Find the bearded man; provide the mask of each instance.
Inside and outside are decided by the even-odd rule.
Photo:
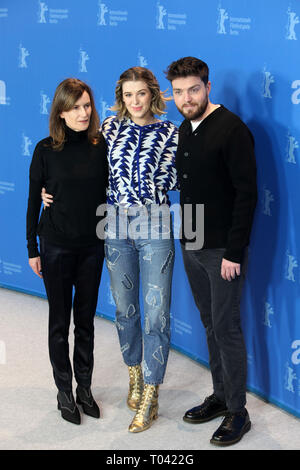
[[[213,394],[205,399],[204,403],[187,411],[182,419],[191,423],[202,423],[223,415],[225,417],[221,425],[212,436],[211,443],[225,446],[238,442],[251,427],[249,415],[245,407],[246,398],[247,357],[244,339],[240,323],[240,299],[246,271],[248,246],[257,198],[256,175],[256,166],[254,152],[254,140],[250,131],[240,118],[222,105],[212,103],[209,97],[211,89],[208,65],[195,57],[185,57],[174,62],[167,68],[166,75],[172,85],[175,103],[179,111],[185,118],[179,129],[179,139],[176,161],[180,190],[180,201],[183,219],[182,251],[185,268],[196,304],[199,310],[206,332],[213,386]],[[185,237],[185,221],[184,212],[187,206],[192,204],[192,218],[193,228],[198,227],[195,220],[199,203],[204,205],[204,242],[200,248]]]

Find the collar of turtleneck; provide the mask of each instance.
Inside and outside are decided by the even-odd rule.
[[[87,130],[81,131],[75,131],[67,126],[66,124],[65,126],[65,130],[66,140],[70,142],[76,142],[84,140],[87,138],[88,131]]]

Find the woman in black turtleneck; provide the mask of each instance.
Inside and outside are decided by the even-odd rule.
[[[94,329],[94,319],[104,256],[103,241],[98,239],[96,233],[96,226],[99,221],[96,216],[96,208],[106,202],[106,190],[108,175],[105,140],[99,132],[99,121],[91,89],[83,82],[77,79],[66,79],[57,87],[52,105],[50,117],[50,136],[38,143],[35,149],[30,168],[30,181],[27,216],[27,232],[29,263],[34,272],[44,280],[49,304],[49,351],[54,377],[58,390],[58,406],[64,419],[80,425],[80,415],[72,391],[72,370],[69,354],[68,338],[72,304],[75,328],[74,355],[73,363],[75,378],[77,382],[76,400],[86,414],[99,418],[101,413],[90,391],[93,365]],[[51,194],[55,194],[54,203],[40,214],[42,186]],[[40,239],[40,253],[37,242],[37,233]],[[75,290],[73,300],[73,285]]]

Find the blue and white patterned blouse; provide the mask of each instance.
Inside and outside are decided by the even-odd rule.
[[[133,205],[162,204],[170,203],[166,191],[177,189],[177,175],[175,167],[175,157],[178,141],[178,129],[169,121],[160,121],[151,125],[139,126],[128,118],[119,120],[113,115],[104,120],[101,129],[105,138],[108,148],[109,174],[108,203],[128,207]]]

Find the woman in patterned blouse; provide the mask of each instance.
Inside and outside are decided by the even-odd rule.
[[[116,87],[116,100],[113,109],[118,115],[109,117],[103,122],[102,130],[108,146],[109,176],[108,202],[111,213],[105,244],[105,255],[110,275],[112,291],[116,305],[116,324],[124,361],[128,365],[130,378],[127,405],[137,413],[129,427],[129,432],[140,432],[150,427],[158,412],[158,388],[163,381],[168,357],[170,340],[170,300],[172,276],[174,260],[174,245],[167,191],[176,188],[175,154],[177,146],[177,129],[170,121],[156,119],[155,115],[160,115],[164,113],[166,99],[160,90],[158,82],[150,70],[140,67],[133,67],[122,73]],[[142,330],[139,296],[139,284],[141,278],[144,316],[144,327]]]

